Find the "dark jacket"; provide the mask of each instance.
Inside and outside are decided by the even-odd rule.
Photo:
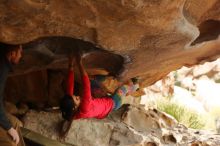
[[[0,126],[4,128],[5,130],[9,130],[12,126],[10,122],[6,116],[6,114],[3,103],[3,96],[5,84],[8,74],[11,70],[11,65],[8,60],[4,57],[1,57],[0,60]]]

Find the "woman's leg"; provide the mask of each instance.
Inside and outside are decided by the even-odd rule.
[[[100,75],[96,75],[94,78],[94,79],[100,88],[106,92],[106,93],[110,93],[111,94],[115,93],[115,91],[119,86],[120,83],[117,81],[117,79],[112,76],[106,76]]]
[[[136,84],[135,85],[131,83],[124,85],[117,89],[115,93],[112,97],[113,100],[115,105],[114,108],[114,110],[116,110],[120,108],[123,104],[130,104],[129,102],[127,103],[125,99],[126,96],[131,94],[137,90],[139,86],[140,85]]]

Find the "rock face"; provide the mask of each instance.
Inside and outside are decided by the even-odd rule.
[[[64,142],[68,144],[80,146],[88,146],[86,145],[95,146],[111,146],[122,145],[143,146],[147,145],[158,146],[164,146],[179,145],[183,146],[188,145],[194,146],[195,145],[204,145],[215,146],[220,145],[219,139],[219,135],[213,135],[202,132],[204,131],[199,131],[188,129],[182,125],[178,124],[175,120],[167,115],[156,110],[149,110],[147,111],[140,107],[130,106],[122,108],[118,111],[111,114],[106,118],[102,120],[92,119],[87,119],[77,120],[73,121],[70,129],[66,136],[62,139],[59,138],[58,133],[61,121],[61,115],[57,113],[52,113],[31,111],[27,113],[23,120],[24,122],[24,127],[25,127],[41,134],[47,137]],[[51,119],[46,121],[45,119]]]
[[[61,71],[57,70],[39,70],[41,71],[32,72],[28,74],[19,75],[15,77],[13,76],[8,78],[6,85],[5,92],[5,96],[7,100],[12,102],[16,104],[20,103],[24,103],[28,104],[31,108],[40,109],[41,109],[47,105],[53,106],[57,106],[59,103],[60,98],[64,95],[65,83],[65,78],[67,71],[65,70]]]
[[[86,69],[95,69],[100,68],[110,74],[118,77],[122,80],[126,80],[138,76],[143,87],[147,86],[152,84],[166,75],[171,71],[179,68],[184,65],[189,66],[203,62],[216,59],[220,53],[220,42],[218,38],[220,31],[220,0],[214,0],[117,0],[106,1],[94,0],[67,0],[63,1],[55,0],[2,0],[0,3],[0,42],[12,44],[23,44],[24,52],[24,56],[23,60],[15,69],[11,76],[20,75],[9,79],[6,89],[6,93],[9,99],[21,100],[13,96],[27,97],[24,102],[48,103],[57,104],[54,100],[54,96],[59,96],[64,92],[61,90],[63,81],[62,70],[67,67],[67,60],[66,55],[71,53],[76,50],[80,49],[84,53],[83,58]],[[175,137],[177,131],[165,134],[161,129],[162,126],[160,122],[154,120],[155,117],[140,110],[135,108],[125,113],[122,119],[115,119],[108,118],[102,121],[92,120],[81,120],[72,125],[72,131],[79,131],[80,137],[72,135],[67,136],[66,141],[70,143],[80,145],[81,140],[88,136],[76,129],[84,128],[85,123],[91,126],[86,134],[96,133],[85,142],[91,145],[91,140],[98,139],[96,145],[159,145],[160,143],[170,145],[177,143],[181,143],[186,144],[187,142],[198,141],[198,145],[209,140],[207,134],[202,140],[196,134],[192,134],[192,138],[188,138],[189,133],[180,138]],[[54,126],[49,124],[37,125],[36,123],[44,123],[45,119],[54,117],[54,124],[58,123],[59,115],[52,115],[48,113],[41,113],[39,114],[31,113],[29,123],[34,119],[36,126],[33,130],[37,129],[43,134],[48,131],[42,132],[44,129],[53,129]],[[52,131],[52,138],[57,139],[55,131]],[[180,133],[186,130],[183,128],[179,128]],[[103,129],[105,131],[104,135],[99,131]],[[56,73],[50,74],[49,69]],[[94,130],[94,126],[100,127]],[[37,115],[41,115],[36,120]],[[215,143],[215,139],[211,141]],[[145,120],[138,120],[142,118]]]
[[[164,76],[171,71],[179,68],[184,65],[191,65],[200,63],[202,61],[215,59],[220,52],[219,48],[220,44],[218,38],[220,30],[220,15],[219,8],[220,2],[217,0],[206,1],[202,0],[168,0],[164,1],[160,0],[147,1],[141,0],[114,0],[108,1],[86,0],[81,0],[73,1],[69,0],[63,1],[53,0],[21,0],[19,1],[11,0],[0,2],[0,41],[13,44],[24,44],[25,51],[24,56],[24,61],[18,68],[21,72],[37,70],[50,67],[57,67],[66,62],[62,54],[66,54],[64,50],[70,50],[70,48],[81,48],[87,51],[100,50],[105,50],[115,58],[108,61],[103,61],[108,64],[105,64],[101,61],[93,60],[86,64],[95,67],[103,67],[113,73],[118,75],[123,79],[127,79],[136,76],[140,76],[144,86],[150,85]],[[99,59],[109,57],[104,52]],[[36,47],[31,46],[31,41]]]

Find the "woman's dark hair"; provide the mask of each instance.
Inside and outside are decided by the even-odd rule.
[[[61,100],[60,105],[60,109],[62,113],[62,117],[67,120],[70,121],[71,121],[71,120],[76,112],[77,112],[77,109],[75,109],[75,104],[71,96],[66,94],[66,96],[65,94]]]

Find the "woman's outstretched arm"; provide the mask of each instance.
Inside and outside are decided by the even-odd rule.
[[[67,86],[66,93],[71,96],[73,95],[74,89],[74,66],[73,68],[74,64],[74,60],[72,56],[69,57],[68,73]]]

